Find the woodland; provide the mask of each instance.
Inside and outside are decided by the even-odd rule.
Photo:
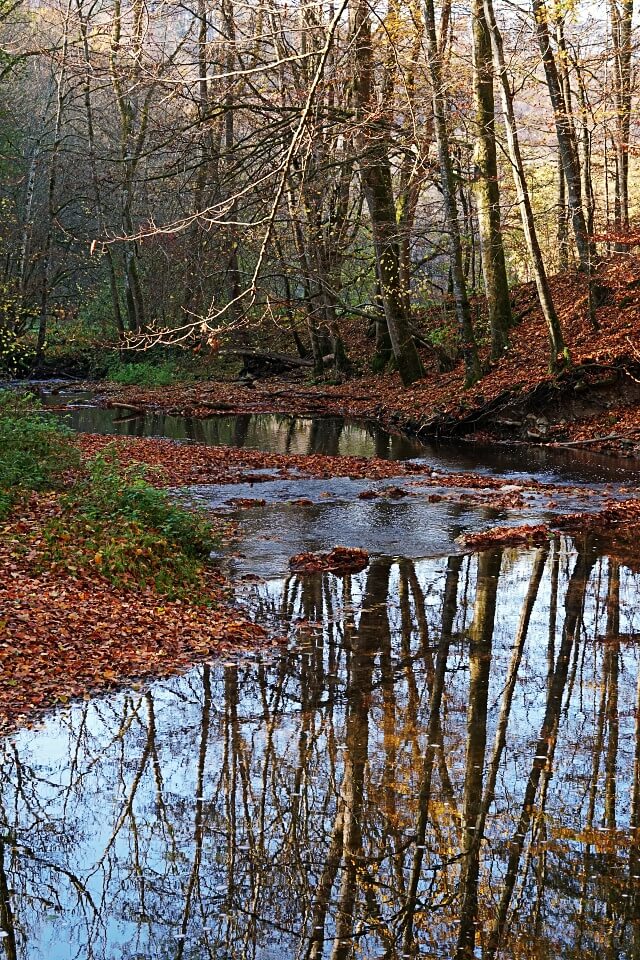
[[[2,9],[2,329],[5,368],[31,369],[92,342],[146,351],[191,347],[209,356],[251,348],[299,359],[306,371],[338,378],[393,368],[406,388],[430,370],[462,364],[467,388],[505,355],[524,318],[536,313],[545,322],[548,368],[555,374],[573,360],[567,308],[583,315],[598,341],[598,308],[616,298],[597,271],[612,259],[634,260],[634,29],[632,0],[503,3],[441,4],[352,2],[266,5],[137,2],[36,4],[7,1]],[[585,281],[578,304],[553,287],[552,277],[577,272]],[[530,284],[532,297],[524,310],[514,303],[514,291]]]
[[[640,958],[640,212],[637,9],[626,0],[0,0],[0,954],[10,960],[236,960],[454,957],[460,959]]]

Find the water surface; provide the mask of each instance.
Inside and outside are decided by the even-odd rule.
[[[165,438],[284,454],[317,454],[371,457],[393,460],[426,459],[436,470],[486,473],[510,477],[515,480],[533,477],[549,483],[566,482],[638,482],[640,475],[636,462],[627,458],[594,454],[585,449],[566,449],[517,444],[481,444],[460,440],[436,443],[385,430],[375,423],[339,417],[308,417],[269,413],[237,414],[218,414],[204,418],[194,418],[149,411],[136,411],[126,407],[101,408],[91,405],[93,395],[87,392],[75,393],[66,391],[50,394],[43,394],[45,404],[71,404],[64,417],[74,430],[110,435]]]
[[[548,548],[416,561],[380,556],[358,577],[306,576],[246,584],[242,598],[249,611],[290,638],[282,652],[210,663],[183,676],[57,711],[38,731],[24,731],[5,741],[1,758],[0,924],[5,955],[23,960],[214,958],[374,958],[479,956],[488,957],[638,957],[640,953],[640,729],[637,722],[640,685],[638,573],[600,554],[596,541],[554,543]]]

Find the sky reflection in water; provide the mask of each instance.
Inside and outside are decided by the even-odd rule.
[[[485,957],[640,957],[640,794],[637,713],[640,619],[636,573],[598,554],[597,543],[564,541],[547,548],[417,561],[376,559],[365,573],[352,578],[312,576],[245,585],[243,603],[291,635],[286,653],[213,663],[177,678],[58,711],[39,731],[23,731],[4,743],[1,774],[0,923],[6,957],[42,960],[149,958],[326,958],[481,955]]]

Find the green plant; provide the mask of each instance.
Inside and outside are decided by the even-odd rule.
[[[185,508],[175,503],[166,492],[155,488],[146,480],[143,466],[121,467],[114,452],[108,450],[88,463],[86,477],[62,498],[62,513],[46,525],[44,535],[47,546],[46,558],[56,563],[94,569],[118,586],[152,586],[159,592],[172,598],[206,596],[203,590],[203,567],[218,539],[217,534],[208,518],[202,511]]]
[[[35,351],[32,345],[10,328],[0,323],[0,376],[11,378],[19,376],[29,371],[35,359]]]
[[[46,489],[57,482],[65,470],[77,464],[78,455],[69,441],[71,434],[68,428],[50,418],[46,419],[39,413],[33,397],[21,397],[9,391],[0,391],[0,517],[6,515],[21,491]]]
[[[157,363],[148,360],[135,362],[123,362],[118,359],[109,364],[107,376],[109,380],[124,385],[135,385],[151,387],[160,386],[168,386],[176,380],[176,364],[170,360]]]

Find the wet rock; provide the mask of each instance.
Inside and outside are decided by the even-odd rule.
[[[547,436],[550,428],[549,420],[543,415],[529,414],[525,419],[526,434],[529,439],[539,439]]]
[[[327,553],[321,552],[308,552],[299,554],[290,558],[289,565],[291,571],[300,573],[329,572],[336,574],[350,574],[359,572],[365,569],[369,563],[369,554],[363,549],[337,546]]]

